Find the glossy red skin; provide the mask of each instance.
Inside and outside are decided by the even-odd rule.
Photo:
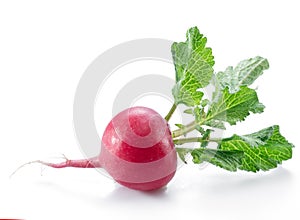
[[[176,171],[177,161],[177,157],[168,123],[159,114],[150,108],[142,107],[134,107],[123,111],[116,116],[112,120],[107,126],[102,139],[102,149],[100,155],[100,161],[103,166],[117,182],[129,188],[146,191],[158,189],[166,185],[173,177]],[[162,169],[162,173],[145,173],[147,169],[139,168],[145,164],[148,166],[149,170],[153,169],[158,172]],[[158,178],[154,178],[149,181],[139,181],[139,179],[147,179],[147,176],[158,176]],[[136,172],[131,173],[127,170],[127,163],[130,170],[132,166],[136,167]],[[152,132],[159,132],[153,135],[153,138],[147,138]],[[117,178],[118,174],[125,175],[122,180]],[[127,134],[128,130],[132,133]],[[146,146],[139,147],[139,145],[144,145]],[[132,176],[126,176],[127,173]],[[155,118],[154,124],[153,122],[153,118]]]

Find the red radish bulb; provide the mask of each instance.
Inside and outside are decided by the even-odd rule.
[[[106,128],[103,135],[102,142],[101,152],[99,157],[100,163],[105,170],[119,183],[130,188],[140,190],[152,190],[160,188],[164,186],[171,180],[175,173],[177,165],[177,156],[167,121],[163,118],[155,111],[149,108],[143,107],[133,107],[121,112],[113,118]]]

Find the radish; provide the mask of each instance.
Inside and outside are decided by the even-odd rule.
[[[34,161],[54,168],[76,167],[87,168],[103,168],[119,183],[129,188],[140,190],[151,190],[158,189],[166,185],[174,177],[177,166],[177,153],[181,160],[186,163],[186,155],[191,155],[194,163],[198,164],[207,162],[229,171],[241,170],[255,172],[262,170],[266,171],[275,168],[285,160],[292,158],[292,152],[293,144],[290,143],[281,135],[278,124],[250,134],[242,135],[235,134],[226,138],[210,136],[215,129],[225,129],[227,124],[232,125],[245,120],[250,113],[263,113],[264,105],[259,102],[256,90],[249,87],[269,66],[268,60],[259,56],[239,62],[236,67],[229,66],[225,71],[215,73],[213,69],[214,61],[211,48],[206,47],[207,40],[199,31],[196,26],[188,30],[185,42],[173,43],[171,48],[175,69],[176,82],[172,90],[174,104],[164,119],[156,111],[145,107],[134,107],[126,109],[115,116],[108,124],[103,134],[100,155],[92,158],[79,160],[67,160],[62,163],[48,163],[40,160]],[[179,104],[186,107],[184,113],[192,115],[195,119],[187,125],[175,124],[179,129],[170,132],[168,122]],[[215,90],[212,94],[212,100],[204,99],[204,89],[209,83],[213,84]],[[198,143],[192,148],[173,147],[175,145],[181,145],[192,142]],[[188,133],[195,130],[199,132],[198,137],[185,137]],[[209,142],[214,142],[218,147],[210,148]]]
[[[56,164],[39,161],[36,162],[55,168],[75,167],[88,168],[104,168],[112,177],[117,182],[129,188],[140,190],[152,190],[160,188],[166,185],[173,177],[176,171],[177,163],[177,156],[167,121],[163,118],[155,111],[149,108],[143,107],[132,107],[117,114],[110,122],[105,129],[102,139],[101,151],[99,156],[87,159],[77,160],[67,160],[62,163]]]

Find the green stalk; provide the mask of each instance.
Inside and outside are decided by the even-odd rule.
[[[190,132],[194,130],[198,124],[196,121],[195,121],[191,122],[192,123],[186,125],[186,126],[183,127],[185,128],[174,130],[172,133],[172,137],[175,138],[181,136]]]
[[[172,133],[172,137],[174,138],[178,137],[182,135],[184,135],[196,129],[197,126],[200,126],[204,124],[204,122],[205,122],[211,119],[212,117],[208,118],[206,118],[202,120],[199,122],[193,121],[190,123],[184,126],[184,128],[175,130]]]
[[[177,105],[175,104],[173,104],[168,114],[166,115],[165,120],[168,122],[175,111],[177,107]]]
[[[201,142],[199,143],[206,141],[219,143],[222,139],[218,138],[211,138],[207,140],[203,140],[202,137],[190,137],[190,138],[174,139],[173,140],[174,144],[177,145],[181,145],[186,143]]]

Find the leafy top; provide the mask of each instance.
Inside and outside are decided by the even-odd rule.
[[[189,107],[184,112],[188,114],[192,114],[195,118],[193,122],[187,125],[176,125],[180,128],[172,133],[173,138],[184,136],[189,132],[196,130],[202,135],[200,137],[177,139],[173,139],[175,144],[179,145],[189,142],[200,142],[200,144],[196,149],[184,148],[176,148],[180,158],[184,161],[187,154],[191,154],[194,163],[208,162],[222,168],[231,171],[235,171],[238,169],[255,172],[262,170],[268,170],[274,168],[283,161],[291,158],[293,145],[284,138],[279,131],[279,126],[275,125],[251,134],[243,135],[234,135],[228,138],[210,138],[214,129],[226,129],[225,124],[235,125],[238,122],[245,120],[250,113],[262,113],[265,107],[259,100],[256,90],[249,87],[262,73],[270,67],[267,59],[259,56],[241,61],[234,67],[230,66],[223,71],[213,74],[214,59],[211,48],[206,47],[207,39],[199,31],[197,27],[193,27],[187,31],[186,42],[173,43],[171,50],[173,57],[176,73],[176,83],[172,91],[174,97],[175,105],[182,104]],[[215,89],[213,93],[212,100],[203,99],[204,94],[203,89],[211,82]],[[209,142],[216,142],[218,146],[216,150],[209,148]]]

